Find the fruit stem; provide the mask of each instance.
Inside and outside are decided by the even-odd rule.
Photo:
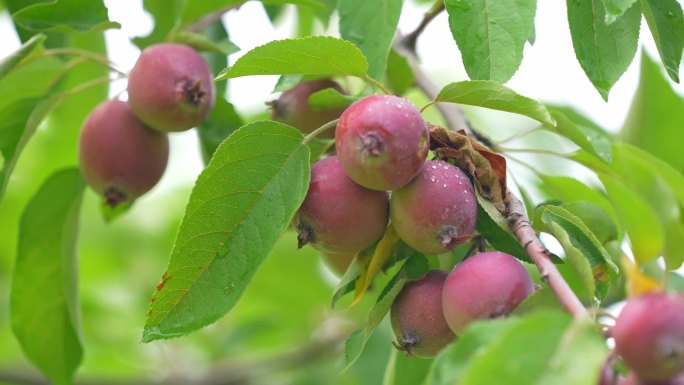
[[[383,93],[391,95],[392,93],[382,85],[383,84],[366,74],[364,76],[364,80],[365,80],[381,90]]]
[[[548,251],[537,237],[535,232],[525,213],[525,209],[523,203],[509,190],[508,194],[510,199],[508,208],[509,212],[507,219],[509,226],[516,236],[528,255],[536,265],[541,277],[542,281],[548,285],[563,307],[576,318],[580,319],[587,318],[589,313],[582,303],[575,294],[564,279],[552,261]]]
[[[74,48],[61,48],[59,49],[49,49],[43,52],[41,56],[36,56],[36,59],[47,56],[58,55],[71,55],[85,58],[99,63],[122,76],[127,77],[128,75],[127,73],[117,68],[115,64],[109,60],[106,56],[101,55],[85,50],[78,49]]]
[[[318,135],[332,127],[336,126],[339,120],[340,119],[336,119],[334,120],[326,123],[305,136],[303,143],[306,144]]]
[[[416,45],[418,37],[422,34],[425,29],[431,22],[431,21],[443,11],[445,10],[445,5],[443,1],[437,1],[431,8],[428,12],[425,13],[423,18],[419,25],[416,28],[416,29],[404,36],[402,43],[409,50],[414,53],[416,52]]]

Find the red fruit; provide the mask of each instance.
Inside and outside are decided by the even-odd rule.
[[[617,352],[638,377],[648,380],[668,380],[684,372],[684,301],[672,295],[660,293],[645,295],[629,299],[616,321],[611,333],[615,340]]]
[[[429,134],[427,126],[420,113],[408,100],[391,95],[371,95],[354,103],[343,112],[336,128],[336,150],[345,171],[353,181],[365,187],[376,190],[395,190],[405,185],[417,175],[427,156],[429,144]]]
[[[272,119],[292,126],[297,128],[305,134],[313,131],[326,123],[339,118],[344,108],[331,109],[318,111],[312,109],[308,103],[309,97],[314,93],[328,88],[332,88],[342,93],[346,93],[338,83],[330,79],[322,79],[299,83],[293,88],[285,92],[276,100],[271,102],[272,108]],[[334,130],[330,129],[321,134],[320,137],[325,137],[330,138],[334,137]]]
[[[353,182],[344,172],[337,156],[331,156],[315,163],[312,167],[310,185],[305,199],[293,221],[294,227],[298,230],[299,248],[308,243],[320,250],[337,253],[355,253],[370,246],[381,238],[386,228],[388,220],[388,196],[387,192],[369,190]]]
[[[454,249],[472,236],[474,231],[477,217],[477,202],[473,187],[467,176],[457,167],[442,161],[428,161],[423,164],[421,172],[406,186],[393,192],[390,204],[390,217],[397,234],[411,247],[425,254],[440,254]]]
[[[108,205],[114,207],[125,202],[131,202],[155,186],[162,176],[167,164],[169,152],[169,144],[167,135],[150,129],[137,119],[130,109],[127,103],[117,100],[109,100],[98,105],[87,117],[82,128],[80,140],[80,166],[82,175],[91,187],[99,194],[104,196]]]
[[[151,127],[162,132],[183,131],[201,124],[207,117],[214,105],[215,91],[211,71],[202,57],[191,47],[180,44],[159,44],[145,48],[128,77],[128,102],[137,117]]]
[[[431,270],[424,278],[406,284],[394,301],[391,309],[390,316],[392,327],[397,338],[396,347],[410,355],[423,358],[434,357],[441,349],[454,340],[455,336],[449,328],[442,312],[442,289],[447,275],[447,271]]]
[[[500,252],[483,252],[475,255],[458,264],[448,276],[444,285],[442,297],[444,316],[452,331],[457,335],[463,332],[468,325],[474,321],[501,317],[509,314],[536,289],[527,271],[521,263],[511,255]]]

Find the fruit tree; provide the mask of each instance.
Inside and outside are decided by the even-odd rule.
[[[562,2],[527,0],[0,0],[0,384],[170,384],[603,385],[684,385],[684,89],[678,84],[684,44],[684,17],[679,0],[569,0]]]

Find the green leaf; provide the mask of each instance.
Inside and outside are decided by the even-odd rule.
[[[481,355],[486,354],[491,344],[507,334],[510,330],[521,324],[522,319],[512,317],[505,320],[499,320],[492,322],[476,322],[469,326],[465,333],[459,337],[457,341],[444,348],[436,357],[429,378],[430,385],[448,385],[461,384],[460,380],[462,379],[472,361]]]
[[[601,243],[581,219],[562,207],[550,205],[540,207],[541,213],[540,217],[547,229],[561,244],[566,254],[566,258],[575,269],[588,292],[600,302],[608,292],[609,284],[609,269],[616,273],[618,269]]]
[[[557,133],[570,140],[581,148],[595,155],[605,162],[609,164],[612,160],[611,141],[607,134],[603,131],[594,129],[592,126],[577,124],[561,112],[551,108],[551,114],[557,123],[556,127],[546,126],[542,127],[548,130]]]
[[[532,313],[541,309],[550,310],[564,310],[557,298],[549,286],[545,285],[538,289],[515,308],[512,314],[519,316]]]
[[[308,148],[303,144],[303,136],[297,129],[275,122],[260,121],[241,127],[219,146],[209,164],[199,177],[193,190],[175,242],[168,267],[151,301],[143,335],[144,342],[184,335],[216,321],[234,306],[246,288],[256,271],[271,251],[279,237],[288,226],[306,194],[310,176]]]
[[[411,357],[397,349],[392,349],[389,362],[385,370],[383,385],[417,385],[424,384],[430,370],[433,360],[429,359],[419,359],[415,357]]]
[[[399,95],[403,94],[414,84],[415,78],[407,59],[392,49],[389,54],[386,71],[387,83],[394,94]]]
[[[368,62],[361,51],[349,42],[331,37],[315,36],[302,38],[279,40],[273,41],[253,49],[237,60],[233,66],[227,68],[219,74],[216,80],[222,80],[244,76],[257,75],[315,74],[338,75],[349,75],[363,78],[368,68]]]
[[[626,70],[633,59],[637,48],[641,15],[639,3],[636,3],[626,11],[610,25],[605,24],[605,9],[600,0],[567,0],[567,11],[571,35],[576,56],[586,75],[603,98],[607,100],[610,89]]]
[[[672,140],[681,134],[682,123],[684,119],[684,100],[670,85],[661,72],[661,67],[648,56],[645,51],[642,51],[641,60],[640,82],[635,96],[629,109],[629,113],[621,133],[622,138],[627,142],[639,147],[667,162],[680,172],[684,174],[684,153],[678,140]]]
[[[536,7],[536,0],[452,0],[444,2],[449,16],[449,25],[453,36],[463,56],[463,61],[466,71],[471,79],[493,80],[502,83],[507,82],[517,70],[521,63],[523,56],[523,50],[525,43],[531,35],[533,30]]]
[[[144,9],[154,18],[154,28],[148,36],[144,37],[137,37],[132,40],[141,50],[151,45],[163,42],[171,31],[179,24],[182,10],[185,0],[167,0],[163,1],[157,0],[143,0]]]
[[[244,121],[236,112],[233,105],[225,100],[223,97],[217,97],[215,106],[210,113],[206,121],[197,127],[197,133],[199,138],[202,156],[205,164],[208,164],[215,151],[224,140],[232,133],[239,128],[244,125]]]
[[[569,315],[562,312],[540,311],[523,318],[512,318],[504,320],[479,322],[472,325],[456,343],[446,348],[437,356],[431,376],[430,384],[435,385],[457,384],[461,385],[488,384],[500,384],[504,378],[507,385],[542,385],[549,384],[582,385],[598,383],[600,369],[608,354],[604,339],[599,329],[594,324],[584,321],[572,321]]]
[[[605,8],[605,24],[611,24],[638,0],[602,0],[603,4]]]
[[[657,216],[643,197],[628,187],[620,179],[603,174],[600,178],[607,191],[616,211],[628,234],[634,255],[637,263],[644,263],[657,257],[662,253],[665,242],[665,236],[663,227]]]
[[[77,169],[67,169],[58,172],[49,177],[27,205],[21,217],[17,256],[11,290],[11,313],[12,329],[26,355],[51,382],[60,385],[71,384],[75,371],[81,363],[82,353],[79,332],[77,283],[78,279],[77,270],[76,242],[78,230],[78,220],[84,184]]]
[[[21,46],[19,49],[0,61],[0,78],[2,78],[9,73],[26,58],[30,56],[35,52],[43,49],[43,43],[47,37],[42,34],[37,34]]]
[[[310,150],[311,157],[310,161],[311,165],[321,158],[334,144],[334,140],[330,139],[324,139],[312,138],[307,144]]]
[[[544,105],[530,98],[518,94],[511,89],[499,83],[492,81],[473,80],[453,83],[448,84],[440,91],[435,100],[437,102],[449,102],[476,106],[519,114],[529,117],[549,126],[555,126],[556,122]]]
[[[676,0],[641,0],[642,7],[645,18],[653,36],[661,58],[671,79],[678,83],[679,81],[679,71],[684,45],[684,18],[681,4]]]
[[[185,0],[185,5],[182,14],[182,20],[184,24],[198,19],[208,14],[221,11],[232,7],[236,7],[246,2],[246,0]],[[322,10],[325,8],[324,4],[314,0],[261,0],[262,3],[272,5],[293,4],[310,7],[317,10]]]
[[[360,356],[366,343],[374,331],[389,311],[394,300],[406,283],[420,278],[426,274],[429,269],[427,259],[421,255],[417,255],[408,258],[401,269],[390,281],[381,293],[376,303],[371,310],[368,316],[365,326],[351,334],[345,341],[345,370],[349,368]]]
[[[613,217],[605,210],[600,206],[587,201],[573,201],[562,204],[561,207],[579,218],[592,232],[600,243],[604,244],[609,241],[618,239],[619,233]]]
[[[514,256],[519,259],[526,262],[532,262],[526,252],[508,226],[506,220],[503,216],[494,206],[489,200],[483,198],[477,193],[478,203],[478,214],[476,230],[485,237],[490,244],[496,249]]]
[[[113,28],[120,28],[120,23],[112,22],[108,19],[107,9],[101,0],[55,0],[48,3],[38,3],[24,8],[12,15],[14,22],[24,28],[34,31],[69,32],[86,32],[96,30],[103,30]]]
[[[344,108],[348,106],[359,98],[341,93],[337,90],[330,87],[314,93],[309,96],[308,105],[315,111]]]
[[[340,18],[339,23],[339,29],[341,37],[359,47],[368,60],[369,64],[368,73],[371,77],[381,80],[384,74],[392,41],[396,32],[403,3],[403,0],[376,0],[372,1],[362,0],[346,0],[338,1],[337,10]]]
[[[554,199],[559,199],[566,202],[579,201],[588,201],[598,206],[603,210],[608,213],[614,222],[618,222],[618,217],[613,206],[604,193],[595,188],[589,186],[575,178],[537,174],[543,183],[540,186],[548,197]]]
[[[629,210],[636,210],[639,215],[643,215],[647,226],[639,222],[636,213],[629,221],[633,226],[630,234],[627,224],[625,225],[632,241],[636,238],[641,245],[639,254],[643,254],[636,260],[641,264],[656,257],[662,252],[668,269],[677,269],[684,261],[684,221],[682,221],[682,211],[684,207],[684,176],[668,164],[646,152],[626,143],[615,143],[613,147],[614,161],[610,166],[598,162],[590,155],[580,152],[573,154],[572,158],[596,171],[602,179],[611,178],[623,185],[616,187],[615,194],[628,194],[634,199],[639,199],[638,204],[623,207],[621,214],[631,216]],[[661,224],[650,231],[648,226],[653,219]],[[647,239],[651,231],[656,235],[652,242]],[[621,201],[622,197],[610,195],[614,201]],[[664,249],[658,251],[656,246],[663,247],[664,241]],[[638,231],[645,231],[645,234],[637,234]],[[629,192],[621,192],[627,188]]]
[[[193,47],[196,51],[217,52],[225,55],[229,55],[240,50],[234,43],[227,39],[220,41],[215,41],[205,35],[184,30],[172,32],[169,41],[175,43],[184,44]]]
[[[40,123],[47,114],[55,105],[58,100],[58,96],[53,96],[46,99],[40,97],[36,98],[22,99],[4,107],[0,112],[0,116],[5,117],[0,122],[0,151],[5,161],[2,169],[0,169],[0,199],[4,194],[11,174],[22,151],[36,130]]]

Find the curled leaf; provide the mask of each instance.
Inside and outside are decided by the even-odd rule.
[[[356,282],[355,287],[355,296],[351,306],[356,305],[361,299],[372,282],[375,277],[381,270],[394,254],[395,247],[399,241],[399,237],[390,223],[382,238],[378,243]]]
[[[474,183],[482,197],[492,202],[498,211],[505,215],[509,201],[506,178],[506,162],[505,158],[467,136],[464,131],[450,131],[443,127],[436,125],[430,125],[430,147],[440,158],[448,160],[468,173],[473,179]]]

